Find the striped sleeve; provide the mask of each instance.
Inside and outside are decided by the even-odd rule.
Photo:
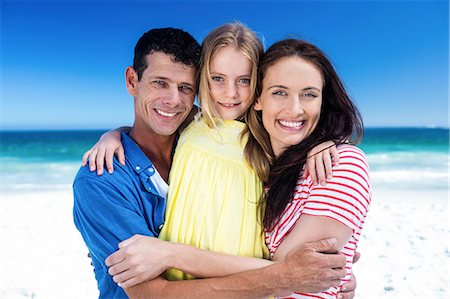
[[[340,162],[338,166],[333,167],[333,178],[327,181],[327,186],[311,186],[309,197],[306,200],[302,214],[321,216],[326,216],[336,220],[346,225],[351,228],[354,232],[360,230],[367,214],[371,199],[370,184],[370,174],[367,160],[363,152],[359,149],[350,145],[343,145],[338,147]]]

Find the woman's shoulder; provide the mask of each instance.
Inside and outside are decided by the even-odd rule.
[[[351,161],[355,162],[359,161],[361,163],[365,164],[366,168],[369,168],[367,158],[363,150],[353,145],[349,144],[339,144],[341,145],[337,145],[337,149],[339,156],[340,162],[345,161],[343,162]]]
[[[333,176],[342,179],[349,179],[358,183],[370,189],[370,170],[366,155],[361,149],[353,145],[347,144],[337,145],[337,149],[339,156],[339,164],[334,166],[333,167]]]

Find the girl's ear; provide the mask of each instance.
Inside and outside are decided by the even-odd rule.
[[[129,66],[129,68],[128,66],[125,73],[126,81],[126,86],[128,91],[130,95],[135,96],[136,94],[136,90],[138,79],[137,73],[136,72],[133,67]]]
[[[262,109],[260,101],[260,98],[257,98],[253,106],[253,108],[257,111],[261,111]]]

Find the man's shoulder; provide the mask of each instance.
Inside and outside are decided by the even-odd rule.
[[[100,185],[113,186],[117,186],[118,183],[124,184],[127,180],[131,180],[131,176],[133,175],[132,169],[127,165],[123,166],[114,157],[114,172],[111,174],[106,171],[101,175],[97,175],[97,171],[90,171],[89,166],[80,167],[80,168],[74,179],[74,187],[82,183],[96,184]]]

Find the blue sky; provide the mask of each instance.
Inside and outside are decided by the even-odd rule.
[[[266,46],[292,35],[303,38],[317,45],[328,54],[363,116],[366,126],[448,126],[449,8],[447,1],[186,1],[14,1],[2,0],[1,5],[1,129],[45,129],[108,128],[133,122],[133,100],[126,91],[124,81],[124,69],[132,63],[134,45],[139,37],[151,27],[179,27],[189,32],[200,42],[211,29],[225,22],[239,20],[260,34]]]

